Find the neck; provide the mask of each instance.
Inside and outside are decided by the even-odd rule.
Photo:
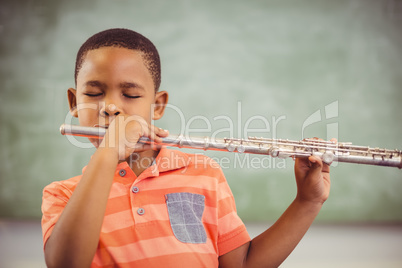
[[[129,157],[126,160],[130,167],[136,175],[137,177],[146,169],[150,166],[152,165],[152,164],[159,152],[159,150],[148,150],[142,152],[134,153]]]

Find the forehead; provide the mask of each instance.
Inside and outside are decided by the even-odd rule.
[[[128,77],[145,80],[154,84],[150,73],[146,66],[141,51],[117,47],[103,47],[88,51],[84,56],[81,68],[78,74],[77,80],[83,80],[92,79],[87,76],[101,76],[105,78],[117,77],[121,78]]]
[[[118,47],[103,47],[91,50],[90,50],[83,56],[82,67],[90,60],[93,64],[101,64],[105,62],[103,61],[108,61],[112,64],[126,64],[130,62],[132,64],[143,65],[145,68],[145,63],[141,51],[124,48]]]

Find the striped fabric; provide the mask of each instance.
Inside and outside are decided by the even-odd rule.
[[[97,251],[91,267],[218,267],[218,257],[251,240],[244,225],[237,215],[233,195],[219,166],[206,156],[194,154],[188,154],[178,151],[162,148],[157,157],[154,164],[147,169],[137,178],[130,168],[127,162],[120,163],[117,167],[107,206]],[[43,239],[45,244],[64,207],[72,194],[81,176],[77,176],[65,181],[55,182],[44,188],[42,210],[43,214],[42,221]]]

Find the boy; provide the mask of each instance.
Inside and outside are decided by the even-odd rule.
[[[169,133],[149,123],[162,117],[168,100],[168,92],[158,90],[160,85],[160,63],[157,50],[149,40],[136,32],[124,29],[110,29],[94,35],[83,44],[77,55],[75,75],[76,89],[68,89],[70,112],[79,119],[80,125],[109,128],[103,140],[90,139],[97,149],[81,175],[65,181],[52,183],[44,189],[42,209],[43,213],[42,223],[45,257],[48,267],[251,267],[278,267],[291,252],[310,226],[329,194],[329,167],[314,156],[295,160],[295,174],[298,191],[295,200],[273,226],[251,241],[243,224],[237,215],[233,197],[220,168],[206,157],[163,148],[159,149],[137,145],[138,138],[144,135],[159,143]]]

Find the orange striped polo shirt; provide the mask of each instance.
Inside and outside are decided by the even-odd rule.
[[[218,257],[250,241],[246,228],[237,214],[233,196],[220,167],[212,160],[204,155],[183,153],[179,151],[162,148],[153,164],[137,177],[126,162],[120,163],[117,167],[108,201],[97,250],[91,267],[218,267]],[[42,213],[42,226],[44,245],[52,232],[53,228],[82,176],[77,176],[68,180],[55,182],[45,187],[43,192]]]

